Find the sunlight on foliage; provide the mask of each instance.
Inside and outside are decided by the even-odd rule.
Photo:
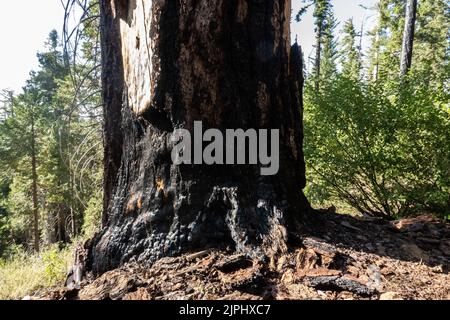
[[[341,76],[334,81],[326,83],[324,88],[317,95],[311,87],[306,89],[305,106],[305,152],[308,165],[310,182],[307,192],[313,202],[320,203],[332,199],[346,202],[362,213],[368,213],[380,216],[398,216],[425,211],[435,212],[445,216],[450,202],[450,181],[449,174],[450,162],[450,118],[442,107],[449,98],[423,83],[420,77],[411,77],[400,84],[365,83]]]
[[[31,254],[20,249],[16,249],[16,251],[11,257],[4,260],[0,260],[0,299],[20,299],[41,289],[63,284],[67,274],[68,266],[72,263],[73,255],[73,249],[72,245],[60,251],[56,245],[44,251],[40,254]]]

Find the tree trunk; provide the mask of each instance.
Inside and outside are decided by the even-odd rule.
[[[103,92],[105,107],[105,210],[103,231],[92,241],[87,266],[98,274],[130,261],[151,263],[159,258],[212,247],[230,248],[257,257],[276,254],[287,249],[288,235],[298,233],[302,215],[310,209],[302,190],[305,185],[305,167],[303,153],[302,93],[303,79],[300,47],[290,45],[291,4],[289,0],[270,1],[266,0],[158,0],[102,0]],[[174,165],[171,160],[172,144],[169,138],[175,129],[184,128],[194,134],[194,121],[202,121],[204,129],[217,128],[223,132],[227,129],[280,129],[280,170],[276,176],[261,176],[259,165]]]
[[[413,47],[415,30],[415,26],[417,9],[417,0],[408,0],[406,10],[405,21],[405,25],[403,37],[402,53],[401,58],[401,70],[400,72],[402,76],[406,75],[410,69],[412,65]]]
[[[323,29],[322,31],[323,22],[320,22],[317,26],[316,34],[316,38],[315,69],[315,91],[318,92],[320,88],[320,84],[321,66],[322,43],[322,37]]]
[[[361,27],[359,35],[358,55],[358,70],[360,70],[360,74],[361,74],[361,70],[363,70],[363,47],[364,29],[365,25],[364,27],[365,20],[363,20],[361,24]]]
[[[118,10],[115,6],[128,1],[104,0],[100,0],[100,7],[101,13],[100,18],[101,34],[102,78],[102,91],[103,103],[104,125],[104,197],[102,224],[105,228],[108,221],[108,215],[117,177],[121,163],[122,154],[123,136],[121,125],[122,123],[122,111],[124,88],[125,85],[121,49],[121,38],[119,24]]]
[[[375,51],[376,49],[374,56],[374,63],[372,75],[372,81],[376,82],[377,80],[378,82],[379,74],[380,54],[380,30],[377,30],[377,32],[375,36]]]
[[[40,242],[39,219],[39,215],[38,198],[37,191],[38,193],[37,185],[37,181],[38,177],[37,172],[37,168],[36,145],[36,137],[35,124],[34,113],[31,116],[31,152],[32,186],[33,215],[34,223],[33,227],[34,231],[34,250],[39,253],[40,249]]]

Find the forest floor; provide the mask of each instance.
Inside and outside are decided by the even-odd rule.
[[[96,279],[86,280],[81,290],[55,289],[38,293],[27,299],[57,299],[170,300],[174,299],[203,300],[259,300],[264,299],[291,300],[362,300],[439,299],[450,300],[450,224],[427,215],[392,222],[370,219],[362,219],[344,215],[323,212],[314,216],[300,246],[291,249],[288,254],[264,263],[251,261],[246,256],[220,251],[205,251],[174,258],[164,258],[149,268],[132,263],[107,273]]]

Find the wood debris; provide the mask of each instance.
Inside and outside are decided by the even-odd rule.
[[[246,255],[223,251],[209,250],[189,254],[176,258],[164,258],[149,266],[130,264],[106,273],[98,278],[81,282],[79,289],[73,287],[44,292],[28,298],[36,299],[151,300],[207,299],[220,300],[298,299],[343,300],[370,299],[375,300],[426,299],[448,299],[450,295],[449,257],[447,247],[449,232],[448,224],[428,217],[403,220],[395,223],[362,221],[344,216],[323,213],[318,216],[320,228],[303,237],[302,246],[292,249],[286,254],[262,261],[254,261]],[[361,240],[361,233],[358,238],[356,228],[362,230],[366,241]],[[335,236],[330,240],[324,240],[329,233]]]

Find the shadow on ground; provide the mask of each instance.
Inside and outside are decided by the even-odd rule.
[[[403,261],[419,262],[432,267],[442,267],[444,272],[448,273],[450,265],[450,223],[427,215],[395,221],[388,221],[381,219],[360,218],[323,211],[316,211],[307,218],[306,227],[306,234],[311,237],[316,237],[334,246],[377,255]]]

